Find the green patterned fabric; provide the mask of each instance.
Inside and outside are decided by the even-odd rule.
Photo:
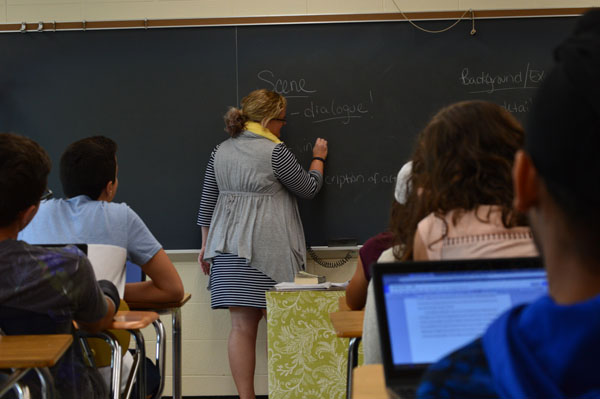
[[[338,311],[338,298],[345,295],[345,291],[290,291],[286,292],[270,291],[266,293],[267,310],[268,364],[269,399],[299,399],[320,398],[341,399],[345,398],[347,365],[348,339],[337,338],[328,314]]]

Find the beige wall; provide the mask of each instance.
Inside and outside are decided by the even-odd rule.
[[[11,23],[48,21],[77,21],[139,19],[189,18],[276,15],[298,15],[397,12],[399,7],[404,11],[441,11],[445,10],[535,8],[600,6],[600,0],[423,0],[419,1],[409,0],[395,0],[396,6],[393,0],[0,0],[0,23]]]

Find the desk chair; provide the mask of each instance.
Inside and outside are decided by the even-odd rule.
[[[173,303],[159,303],[129,302],[130,309],[143,310],[152,310],[160,314],[171,314],[172,318],[172,355],[173,391],[172,395],[173,399],[182,399],[182,368],[181,364],[182,360],[181,310],[181,307],[191,298],[191,294],[186,293],[181,301]],[[152,399],[159,398],[162,394],[163,385],[160,389]],[[164,382],[164,377],[160,379]],[[158,337],[157,344],[158,346]]]
[[[106,279],[115,283],[121,299],[124,295],[125,282],[131,282],[126,278],[129,273],[125,265],[128,267],[133,264],[127,261],[127,252],[125,248],[112,245],[96,244],[87,244],[87,254],[95,273],[97,279]],[[157,333],[156,352],[155,361],[160,373],[160,379],[158,391],[155,397],[161,397],[164,386],[165,375],[164,371],[165,353],[166,355],[164,326],[160,320],[155,320],[150,322],[152,323]],[[133,367],[137,367],[138,374],[143,373],[143,379],[138,378],[140,388],[143,384],[144,397],[145,399],[145,380],[146,382],[145,355],[144,346],[139,344],[143,341],[143,337],[137,328],[132,327],[130,328],[121,328],[129,331],[136,341],[137,347],[142,353],[136,351],[136,355],[141,355],[134,362]],[[133,378],[128,383],[126,389],[126,398],[130,396],[133,385]],[[139,281],[145,280],[145,276],[142,271]]]
[[[119,311],[115,316],[110,329],[125,330],[130,332],[134,338],[136,343],[136,355],[139,361],[137,369],[138,393],[140,399],[146,399],[146,368],[139,363],[145,360],[145,342],[140,330],[151,324],[154,326],[156,333],[156,364],[159,369],[161,377],[159,388],[157,392],[158,398],[162,393],[164,385],[166,345],[165,347],[165,329],[156,312],[146,311]],[[125,393],[127,398],[131,392],[130,388]]]
[[[92,244],[87,244],[87,255],[93,268],[97,280],[105,279],[114,283],[117,288],[120,297],[123,298],[126,279],[126,271],[125,267],[127,259],[127,249],[114,245]]]
[[[340,311],[332,313],[330,313],[330,319],[338,337],[343,338],[349,338],[349,342],[347,368],[347,377],[346,398],[350,399],[352,396],[353,369],[358,365],[358,350],[362,335],[364,315],[364,310],[358,311],[349,310],[347,306],[345,295],[339,298]]]

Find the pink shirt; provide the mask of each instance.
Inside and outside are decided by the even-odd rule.
[[[455,224],[451,221],[456,211],[448,212],[444,217],[445,222],[432,213],[426,217],[418,224],[415,240],[420,239],[426,248],[427,260],[481,258],[516,257],[538,256],[538,252],[534,245],[530,229],[526,227],[515,227],[507,229],[502,224],[501,211],[498,206],[482,205],[474,211],[464,213]],[[447,228],[446,238],[442,238]]]

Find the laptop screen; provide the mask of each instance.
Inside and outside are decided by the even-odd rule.
[[[388,317],[388,325],[393,365],[424,364],[431,363],[480,336],[491,322],[510,307],[535,300],[548,291],[545,270],[535,269],[519,270],[456,271],[391,274],[382,276],[384,299]]]

